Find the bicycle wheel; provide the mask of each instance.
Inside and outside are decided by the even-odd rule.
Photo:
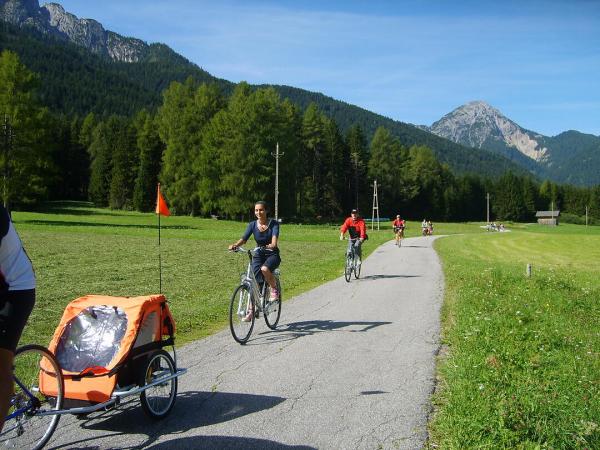
[[[359,256],[355,253],[354,256],[353,264],[353,268],[355,279],[358,279],[360,275],[361,269],[361,264]]]
[[[41,415],[41,413],[62,409],[64,394],[64,383],[61,370],[53,354],[44,347],[37,345],[25,345],[16,350],[14,362],[15,392],[10,399],[8,417],[14,416],[5,422],[4,428],[0,436],[0,447],[5,448],[30,449],[41,449],[51,437],[60,419],[60,415],[53,414]]]
[[[274,330],[276,327],[280,318],[281,311],[282,293],[281,289],[280,280],[276,278],[276,283],[279,294],[279,299],[275,301],[266,300],[265,303],[264,313],[264,317],[266,324],[269,328]],[[270,286],[265,295],[265,298],[268,299],[270,295]]]
[[[140,400],[143,412],[153,419],[161,419],[167,416],[170,412],[175,402],[177,393],[177,378],[175,377],[148,388],[141,392],[140,396]],[[175,373],[176,369],[172,357],[164,350],[159,350],[151,355],[146,362],[143,368],[139,382],[140,387],[147,385],[161,378]]]
[[[241,344],[245,344],[249,338],[254,326],[255,318],[255,314],[247,314],[251,311],[255,311],[254,306],[254,300],[252,297],[251,292],[248,286],[242,284],[236,288],[232,296],[229,310],[230,328],[233,337],[235,341]],[[245,321],[247,317],[249,320]]]
[[[345,262],[345,266],[344,275],[346,282],[350,282],[351,277],[353,268],[353,258],[352,253],[348,253],[346,256]]]

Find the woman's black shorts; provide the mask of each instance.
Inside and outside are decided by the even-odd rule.
[[[281,260],[278,250],[270,250],[261,248],[255,252],[252,261],[252,268],[256,278],[258,282],[262,282],[263,280],[261,269],[262,266],[266,266],[272,273],[280,264]]]
[[[0,348],[15,352],[22,333],[35,302],[35,289],[30,290],[8,291],[0,295]]]

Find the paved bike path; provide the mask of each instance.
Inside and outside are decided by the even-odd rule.
[[[363,263],[361,278],[348,283],[341,277],[284,303],[279,329],[275,332],[268,330],[261,316],[247,345],[242,346],[234,342],[228,330],[185,346],[178,353],[178,365],[188,368],[188,373],[180,379],[178,398],[170,417],[154,423],[145,418],[137,400],[129,402],[117,410],[95,415],[84,421],[65,416],[49,444],[50,448],[103,449],[114,448],[189,449],[388,449],[420,449],[425,442],[429,400],[434,384],[434,360],[439,344],[439,314],[443,293],[443,277],[439,261],[432,247],[433,237],[406,238],[399,249],[391,241],[380,246]]]

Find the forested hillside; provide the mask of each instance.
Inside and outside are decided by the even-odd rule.
[[[224,94],[231,94],[235,85],[228,81],[216,78],[163,45],[155,44],[150,46],[142,61],[135,63],[114,62],[91,53],[83,48],[51,36],[41,34],[33,29],[21,30],[9,24],[4,24],[0,34],[0,49],[9,49],[15,51],[27,67],[42,77],[43,82],[39,90],[41,101],[53,111],[70,115],[75,114],[82,116],[92,112],[102,117],[113,114],[131,116],[141,109],[155,111],[161,102],[161,93],[173,81],[183,82],[186,78],[191,77],[198,82],[215,82]],[[360,126],[369,141],[378,127],[384,126],[406,146],[423,145],[431,148],[438,160],[449,165],[457,174],[470,173],[497,178],[507,170],[522,174],[527,173],[524,169],[506,159],[484,150],[467,148],[414,127],[385,117],[321,94],[287,86],[272,86],[284,98],[288,98],[304,111],[311,102],[337,123],[344,134],[354,125]]]
[[[370,212],[373,180],[378,180],[381,215],[390,216],[399,212],[410,218],[426,217],[436,220],[482,220],[485,207],[485,193],[492,193],[492,216],[504,220],[532,220],[536,209],[548,209],[552,203],[575,218],[590,204],[592,217],[600,213],[600,190],[562,186],[546,182],[541,185],[505,159],[483,151],[462,147],[423,131],[315,93],[283,86],[260,87],[221,81],[161,45],[150,46],[142,61],[135,63],[115,63],[70,44],[33,33],[27,33],[5,26],[0,35],[3,50],[0,56],[0,110],[4,112],[1,164],[6,174],[4,201],[16,207],[34,207],[46,200],[89,199],[97,205],[120,209],[152,210],[157,184],[160,180],[173,213],[248,218],[250,204],[260,197],[273,202],[275,166],[272,154],[278,142],[284,155],[280,165],[280,214],[288,220],[309,221],[337,220],[354,206]]]
[[[42,82],[39,89],[39,96],[42,103],[57,113],[85,115],[91,112],[100,115],[107,116],[111,114],[131,116],[141,109],[155,110],[161,104],[161,93],[173,81],[183,81],[190,76],[201,82],[216,82],[226,89],[232,89],[232,84],[226,81],[217,79],[175,53],[164,45],[156,44],[151,46],[141,63],[117,63],[90,53],[88,50],[52,36],[44,35],[32,28],[22,30],[4,22],[0,30],[0,50],[8,49],[18,54],[22,62],[31,70],[41,76]]]

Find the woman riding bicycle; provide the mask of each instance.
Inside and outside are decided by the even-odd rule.
[[[422,234],[423,236],[427,236],[429,232],[429,228],[428,221],[425,219],[424,218],[421,224]]]
[[[32,264],[23,247],[20,239],[4,206],[0,205],[0,432],[9,408],[9,400],[13,393],[13,377],[12,373],[14,354],[23,329],[32,310],[35,302],[35,292],[36,282]]]
[[[270,287],[270,300],[275,301],[279,299],[279,294],[273,272],[280,264],[281,260],[278,247],[279,228],[279,224],[276,220],[267,218],[267,204],[263,201],[257,201],[254,210],[257,220],[250,222],[241,238],[236,242],[229,246],[229,250],[234,250],[247,242],[252,234],[259,249],[254,253],[252,261],[252,267],[257,281],[261,282],[264,280]],[[254,311],[249,311],[246,318],[249,321]]]
[[[343,240],[345,232],[348,231],[350,238],[348,246],[348,251],[350,251],[353,245],[359,260],[359,265],[361,262],[361,244],[366,238],[366,226],[364,220],[360,218],[356,209],[351,210],[351,216],[345,220],[340,229],[340,240]]]
[[[395,237],[396,243],[395,245],[399,245],[400,241],[404,236],[405,222],[401,217],[400,215],[397,215],[395,220],[394,220],[392,225]]]

